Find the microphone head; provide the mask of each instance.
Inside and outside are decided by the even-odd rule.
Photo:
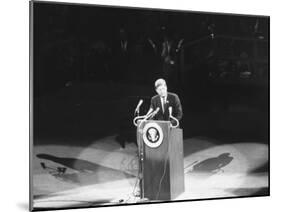
[[[142,105],[143,101],[141,98],[138,103],[138,107],[140,107]]]
[[[151,114],[150,118],[152,118],[159,112],[160,108],[158,106]]]
[[[137,106],[135,110],[135,112],[139,112],[139,109],[143,102],[143,100],[141,98],[140,101],[139,101]]]

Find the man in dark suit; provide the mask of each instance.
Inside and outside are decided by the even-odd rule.
[[[151,100],[150,111],[154,110],[154,111],[158,108],[160,109],[159,110],[157,114],[152,118],[155,120],[170,120],[169,107],[173,108],[172,109],[172,116],[179,120],[181,120],[181,119],[183,115],[181,103],[179,98],[177,94],[168,92],[166,83],[164,79],[157,79],[155,83],[155,88],[158,95],[153,96]],[[174,122],[174,119],[170,121]]]

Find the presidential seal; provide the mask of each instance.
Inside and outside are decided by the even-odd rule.
[[[147,124],[146,124],[144,128],[143,129],[143,137],[144,143],[148,146],[152,148],[156,148],[160,146],[163,140],[163,132],[161,128],[157,123],[152,122]]]

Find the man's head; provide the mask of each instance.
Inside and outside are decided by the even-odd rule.
[[[163,96],[161,97],[167,96],[167,88],[166,81],[163,79],[159,79],[155,81],[155,86],[156,92],[159,94],[157,95]]]

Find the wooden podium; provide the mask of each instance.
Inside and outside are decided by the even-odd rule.
[[[137,134],[137,139],[139,148],[140,164],[140,171],[141,175],[140,186],[141,197],[151,200],[171,200],[175,198],[184,191],[184,176],[183,153],[182,129],[176,128],[170,128],[170,121],[156,121],[150,120],[138,125]]]

